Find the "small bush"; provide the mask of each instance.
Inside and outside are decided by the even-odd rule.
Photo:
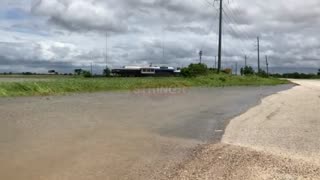
[[[190,70],[189,68],[182,68],[181,71],[181,75],[184,77],[193,77],[193,75]]]
[[[83,77],[88,78],[92,77],[92,76],[91,72],[87,71],[83,71],[82,73]]]
[[[181,71],[181,75],[184,77],[194,77],[202,75],[207,75],[208,73],[208,67],[204,64],[200,64],[200,63],[198,64],[190,64],[189,67],[185,68],[184,67]]]
[[[219,80],[223,82],[226,82],[226,78],[222,77],[220,77]]]
[[[266,71],[262,70],[260,70],[260,71],[257,75],[264,78],[268,78],[269,76]]]

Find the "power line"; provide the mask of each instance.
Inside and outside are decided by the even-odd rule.
[[[222,47],[222,29],[223,23],[227,25],[225,26],[230,30],[229,32],[234,34],[234,36],[238,39],[245,39],[245,41],[251,41],[250,36],[241,28],[237,26],[234,26],[233,28],[232,24],[237,24],[235,18],[233,18],[232,15],[230,17],[228,14],[224,9],[223,6],[225,6],[227,10],[233,14],[235,14],[227,7],[229,6],[224,5],[223,1],[221,0],[216,0],[220,2],[220,6],[219,11],[220,15],[219,16],[219,33],[218,56],[219,54],[218,59],[218,70],[220,69],[221,71]],[[239,48],[243,54],[247,54],[245,49],[243,46],[239,46],[236,48]],[[208,4],[209,5],[215,9],[216,9],[213,2],[212,4],[207,0],[205,0]],[[225,17],[227,18],[222,18]],[[228,20],[229,22],[226,21]]]
[[[225,13],[226,18],[229,19],[230,22],[236,25],[234,26],[233,30],[234,28],[237,30],[234,30],[240,33],[237,33],[241,36],[242,33],[244,37],[240,37],[241,39],[245,39],[244,43],[248,43],[249,42],[253,42],[251,38],[251,35],[248,34],[251,34],[247,32],[242,26],[238,26],[237,24],[241,24],[242,23],[238,23],[235,17],[239,17],[242,16],[241,13],[237,13],[239,14],[235,15],[234,11],[230,9],[227,5],[225,5],[226,8],[224,9],[226,10]],[[249,50],[247,51],[251,52],[251,50]],[[248,45],[249,47],[250,43]],[[246,53],[244,54],[249,54],[247,53]]]
[[[235,37],[236,35],[238,39],[241,39],[240,35],[241,36],[238,32],[237,34],[237,31],[230,25],[231,24],[227,22],[225,17],[224,20],[223,20],[228,28],[233,32],[230,32],[234,34]],[[243,54],[246,54],[244,48],[242,46],[238,46],[238,49],[240,47]]]
[[[238,17],[242,16],[242,15],[239,10],[239,7],[238,9],[236,8],[235,7],[234,11],[229,8],[227,7],[229,6],[225,6],[228,8],[226,8],[230,13],[231,15],[232,13],[231,17],[232,19],[232,15],[234,17]],[[239,28],[250,40],[251,38],[250,32],[249,34],[246,30],[241,27],[243,26],[239,26]],[[275,40],[274,37],[271,37],[272,40]],[[236,23],[236,19],[235,21],[236,18],[233,18],[233,19]],[[242,23],[238,23],[236,24],[240,24]]]
[[[229,16],[227,12],[223,10],[224,13],[226,18],[228,19],[230,23],[235,25],[234,27],[239,33],[239,35],[243,34],[243,36],[244,34],[243,39],[249,40],[252,39],[246,34],[248,33],[246,33],[240,29],[237,25],[238,23],[230,16]]]
[[[226,23],[226,18],[224,18],[224,21],[229,30],[233,32],[230,33],[234,33],[235,36],[239,39],[241,39],[240,35],[241,36],[227,21]],[[246,55],[247,58],[247,55],[245,48],[242,46],[240,45],[234,48],[239,48],[242,54],[242,55],[241,55],[235,56],[240,58],[243,55]]]
[[[230,17],[226,11],[225,12],[223,7],[222,9],[222,12],[226,18],[222,18],[224,19],[222,20],[226,25],[226,27],[230,30],[229,32],[234,34],[234,36],[235,36],[239,39],[245,39],[247,41],[251,41],[248,35],[241,30],[238,29],[236,25],[234,28],[231,24],[239,24],[234,22],[236,21],[231,17]],[[245,49],[241,46],[236,47],[241,49],[239,50],[241,50],[243,54],[247,54]],[[211,4],[211,3],[206,0],[206,1],[210,6],[214,7],[215,6]],[[244,36],[246,37],[242,37],[242,34],[246,35]],[[226,19],[229,21],[228,23],[226,20]],[[241,32],[241,33],[238,32],[242,31]],[[225,6],[227,7],[226,4]],[[233,32],[230,32],[231,31]]]
[[[234,17],[233,19],[231,15],[230,17],[226,11],[224,11],[225,13],[226,18],[229,19],[230,22],[234,24],[235,24],[234,28],[232,26],[233,30],[235,27],[236,30],[235,31],[239,32],[238,34],[240,35],[239,38],[240,39],[245,39],[244,43],[245,42],[250,42],[252,41],[250,37],[246,31],[241,28],[241,26],[238,27],[236,24],[238,24],[235,19]],[[229,11],[229,12],[233,12],[226,6]],[[245,36],[243,37],[242,38],[240,33],[241,33]],[[245,54],[247,54],[246,52]]]
[[[214,2],[210,2],[209,0],[204,0],[205,5],[203,5],[207,8],[213,8],[215,13],[214,14],[215,19],[216,17],[220,17],[217,15],[219,14],[219,10],[215,7]],[[210,33],[213,29],[216,22],[216,19],[212,20],[210,25],[209,28],[208,35],[210,35]],[[203,51],[204,50],[204,46],[205,42],[204,40],[201,45],[200,51]],[[218,45],[218,38],[216,33],[214,33],[216,38],[215,41]],[[215,56],[215,63],[214,61],[215,65],[214,64],[215,68],[217,67],[216,62],[216,57],[218,56]]]
[[[214,26],[215,21],[212,21],[212,22],[209,27],[208,36],[212,30]],[[215,17],[218,17],[218,13],[219,13],[217,9],[214,8],[215,12],[216,12]],[[209,7],[215,7],[211,4],[210,3],[208,0],[205,0],[210,6]],[[205,43],[204,41],[201,46],[201,50],[203,50],[204,46],[204,42]],[[218,41],[218,38],[215,40]],[[205,6],[207,7],[209,6]]]
[[[234,17],[239,17],[242,15],[239,13],[235,14],[235,11],[231,10],[227,5],[225,5],[226,9],[225,7],[226,11],[228,11],[230,15],[230,17],[229,15],[230,19],[232,19],[235,23],[236,24],[240,24],[242,23],[237,23],[236,18]],[[243,26],[239,26],[240,31],[248,38],[251,39],[250,37],[251,37],[247,31],[246,33],[246,30],[241,27]]]

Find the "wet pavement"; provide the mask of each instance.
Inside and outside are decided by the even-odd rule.
[[[102,179],[165,179],[166,174],[163,174],[185,160],[190,152],[200,144],[211,142],[218,142],[221,138],[225,128],[231,118],[258,104],[262,98],[277,92],[291,88],[291,85],[270,87],[239,87],[217,88],[200,88],[184,89],[177,91],[166,91],[162,93],[163,89],[158,91],[145,91],[121,93],[105,93],[83,94],[67,96],[18,98],[0,98],[0,179],[20,180],[29,179],[33,180],[44,179],[75,180]]]

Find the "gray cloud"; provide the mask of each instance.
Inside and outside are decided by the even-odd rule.
[[[105,32],[109,31],[108,61],[109,65],[115,67],[132,64],[164,64],[178,66],[184,66],[192,62],[197,62],[199,49],[204,51],[204,60],[212,67],[217,51],[217,33],[218,27],[217,4],[211,8],[205,0],[195,1],[189,0],[57,0],[34,0],[31,5],[31,13],[38,18],[33,21],[27,21],[2,24],[10,32],[8,37],[0,38],[0,52],[7,63],[20,61],[28,67],[33,63],[42,62],[37,64],[46,67],[56,67],[65,63],[67,68],[86,66],[92,62],[103,68],[105,61]],[[247,54],[252,65],[256,65],[256,49],[255,45],[257,36],[261,36],[261,56],[269,55],[271,67],[320,67],[318,50],[320,46],[318,31],[320,24],[319,12],[320,2],[316,0],[303,1],[291,0],[276,0],[266,1],[244,0],[231,0],[229,4],[225,1],[223,53],[225,66],[230,66],[237,62],[243,65],[243,56]],[[35,35],[16,33],[15,29],[29,30],[45,37],[40,38]],[[16,1],[17,6],[21,7],[21,1]],[[11,8],[16,5],[11,3]],[[13,67],[16,63],[11,63]]]

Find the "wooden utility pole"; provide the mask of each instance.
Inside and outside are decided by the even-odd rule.
[[[90,72],[92,76],[93,74],[93,63],[91,63],[91,69]]]
[[[203,51],[201,49],[199,52],[199,59],[200,57],[199,61],[200,59],[200,64],[202,64],[202,59]]]
[[[214,68],[217,69],[217,56],[215,56]]]
[[[236,62],[235,67],[235,75],[238,75],[238,62]]]
[[[260,39],[258,35],[257,40],[257,51],[258,55],[257,53],[258,59],[258,73],[260,73],[260,69],[261,71],[260,66]]]
[[[219,23],[219,40],[218,55],[218,72],[222,71],[221,70],[222,53],[222,24],[223,12],[222,14],[223,10],[223,0],[220,0],[220,8]]]
[[[165,30],[164,31],[164,26],[163,24],[162,31],[162,60],[165,61],[165,44],[164,40],[165,36],[164,32]]]
[[[266,65],[267,71],[267,75],[269,75],[269,67],[268,56],[266,54],[265,58],[266,56]]]
[[[247,55],[245,55],[245,67],[247,67]]]
[[[106,70],[108,67],[108,31],[106,31],[106,51],[105,58],[106,66]]]

